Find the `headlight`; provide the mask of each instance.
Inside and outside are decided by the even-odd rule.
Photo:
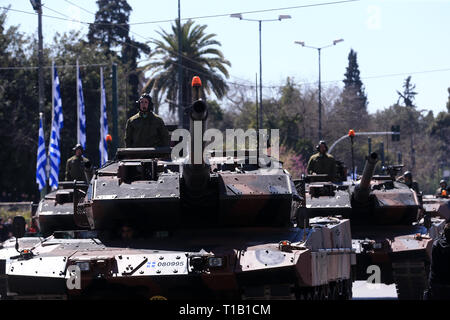
[[[208,259],[208,263],[209,267],[222,267],[223,265],[223,258],[219,257],[211,257]]]
[[[374,249],[381,249],[382,247],[382,243],[374,243],[373,246]]]
[[[90,266],[89,262],[78,262],[75,264],[79,267],[80,271],[88,271],[90,270]]]

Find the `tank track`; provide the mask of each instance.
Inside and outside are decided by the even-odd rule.
[[[325,285],[312,287],[296,287],[295,289],[293,284],[289,285],[282,285],[274,286],[267,285],[260,289],[257,294],[249,294],[250,292],[245,292],[242,296],[242,300],[302,300],[306,301],[321,300],[352,300],[352,281],[348,279],[346,280],[342,280],[331,282]],[[284,294],[280,294],[280,292],[274,293],[274,287],[284,287]]]
[[[423,300],[423,293],[427,286],[429,270],[429,263],[422,261],[405,260],[405,261],[392,262],[393,277],[396,287],[399,300]]]
[[[297,300],[352,300],[352,280],[340,280],[342,281],[331,282],[325,285],[315,287],[305,288],[300,288],[297,293]]]

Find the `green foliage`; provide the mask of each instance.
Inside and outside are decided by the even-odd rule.
[[[97,44],[105,48],[108,55],[111,54],[114,48],[124,43],[129,37],[129,27],[128,22],[131,9],[126,0],[118,0],[114,1],[102,0],[97,0],[97,4],[99,8],[95,15],[95,22],[89,26],[88,39],[91,44]]]
[[[162,39],[152,39],[151,43],[157,46],[150,57],[150,62],[142,68],[146,71],[151,71],[151,75],[144,87],[146,89],[151,89],[159,102],[164,95],[169,102],[169,108],[173,113],[177,108],[177,94],[179,89],[178,78],[178,68],[181,62],[183,77],[182,98],[183,106],[188,106],[192,100],[192,94],[190,84],[191,79],[196,75],[200,76],[202,83],[202,89],[209,95],[212,91],[220,100],[229,88],[224,79],[230,77],[226,67],[232,65],[229,61],[225,59],[221,51],[214,47],[222,45],[215,38],[216,34],[207,34],[205,31],[207,25],[194,25],[194,21],[190,20],[185,23],[180,25],[178,20],[172,26],[172,32],[170,33],[164,30],[158,32]],[[178,36],[181,32],[181,59],[179,59],[178,52]]]
[[[415,107],[413,103],[414,98],[415,100],[415,96],[418,93],[414,91],[414,90],[416,86],[411,84],[411,76],[409,76],[405,79],[405,83],[403,85],[403,89],[404,87],[403,93],[397,91],[398,96],[399,94],[399,98],[397,102],[398,105],[401,99],[402,99],[404,103],[405,106],[410,107]]]
[[[0,208],[0,217],[4,219],[3,220],[5,223],[8,219],[12,219],[16,216],[23,216],[28,223],[32,222],[31,221],[31,210],[22,210],[24,209],[11,210],[4,208]]]
[[[30,150],[36,154],[38,125],[37,98],[37,72],[32,69],[2,69],[0,73],[0,147],[2,151],[0,155],[0,162],[2,166],[0,184],[0,189],[9,193],[16,197],[24,192],[32,194],[34,189],[29,180],[21,178],[35,176],[35,169],[30,163],[33,158],[30,154]],[[29,64],[30,49],[29,45],[31,40],[18,31],[18,27],[15,26],[5,29],[6,10],[0,14],[0,67],[20,66]]]
[[[126,0],[109,1],[105,0],[97,0],[99,10],[96,13],[94,23],[89,26],[89,31],[88,35],[89,43],[96,46],[106,53],[106,57],[118,57],[119,47],[121,52],[120,59],[124,68],[126,83],[126,99],[129,101],[137,100],[143,85],[139,82],[144,76],[142,71],[137,68],[137,61],[141,56],[141,54],[150,54],[150,48],[146,44],[133,40],[128,33],[130,32],[128,23],[130,14],[132,10]],[[128,111],[125,117],[129,117],[135,113],[135,108]]]

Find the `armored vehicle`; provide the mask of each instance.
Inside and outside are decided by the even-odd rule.
[[[74,191],[74,187],[80,190],[87,191],[88,184],[83,181],[60,181],[58,185],[58,189],[49,193],[39,202],[34,218],[37,224],[37,226],[41,234],[45,237],[50,236],[54,231],[75,230],[80,228],[75,223],[73,214],[74,212],[74,202],[73,197]]]
[[[19,238],[20,232],[0,250],[1,278],[4,298],[80,299],[103,298],[188,299],[347,299],[351,297],[351,269],[356,261],[352,246],[349,219],[333,217],[319,217],[305,220],[303,194],[298,192],[289,174],[277,159],[249,151],[223,156],[213,153],[208,156],[197,157],[197,149],[204,155],[203,130],[208,111],[206,102],[197,99],[190,108],[191,127],[188,157],[173,160],[171,154],[177,148],[152,148],[118,149],[115,159],[98,169],[86,190],[74,186],[73,194],[75,231],[58,231],[44,239]]]
[[[312,217],[327,214],[341,215],[351,221],[353,249],[356,251],[357,263],[356,280],[367,280],[372,274],[384,283],[389,284],[396,283],[399,299],[421,299],[427,283],[428,272],[431,259],[431,249],[433,240],[443,228],[444,220],[424,215],[419,197],[416,192],[403,183],[396,181],[395,174],[402,166],[393,166],[386,168],[389,175],[373,175],[378,159],[378,155],[373,153],[368,156],[361,179],[355,183],[350,181],[332,182],[327,181],[327,176],[306,176],[306,200],[307,214]]]
[[[438,196],[434,195],[425,195],[422,197],[423,207],[424,211],[432,217],[439,217],[450,221],[450,199],[447,197]]]

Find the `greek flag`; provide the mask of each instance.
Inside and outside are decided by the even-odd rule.
[[[45,168],[47,160],[45,146],[44,133],[42,125],[42,113],[40,113],[40,122],[39,126],[38,145],[37,153],[36,172],[36,182],[38,185],[39,191],[40,191],[45,187],[46,183],[46,175]]]
[[[57,189],[58,185],[58,181],[60,161],[60,152],[59,148],[60,136],[60,130],[63,126],[62,102],[60,92],[60,86],[56,68],[52,65],[53,75],[53,89],[52,118],[52,126],[49,149],[50,165],[49,184],[53,189]]]
[[[100,110],[100,140],[99,144],[100,158],[100,166],[101,166],[108,161],[107,144],[106,137],[108,133],[108,128],[106,108],[106,101],[105,88],[103,78],[103,70],[104,69],[100,68],[100,85],[101,89]]]
[[[82,146],[85,151],[86,148],[86,126],[85,111],[85,107],[82,88],[82,83],[81,78],[79,73],[79,69],[78,60],[77,61],[77,109],[78,119],[77,130],[78,128],[77,135],[77,140]]]

